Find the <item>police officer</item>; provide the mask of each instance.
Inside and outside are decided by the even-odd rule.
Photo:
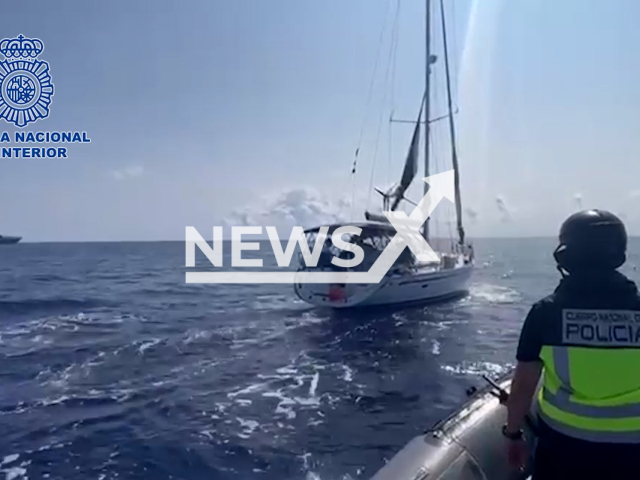
[[[533,479],[640,479],[640,297],[635,283],[616,270],[626,261],[627,233],[621,220],[610,212],[590,209],[570,216],[561,227],[558,246],[554,253],[557,266],[563,277],[553,294],[534,304],[524,322],[517,351],[517,364],[508,401],[508,421],[503,428],[509,459],[513,466],[523,468],[528,460],[528,449],[523,438],[523,427],[542,374],[541,388],[538,393],[538,439],[533,462]]]

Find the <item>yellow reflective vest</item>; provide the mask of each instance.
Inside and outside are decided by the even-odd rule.
[[[540,416],[552,429],[574,438],[603,443],[640,443],[640,311],[632,310],[577,309],[563,308],[561,312],[562,318],[562,341],[555,345],[543,344],[540,353],[540,358],[544,364],[543,383],[539,393]]]

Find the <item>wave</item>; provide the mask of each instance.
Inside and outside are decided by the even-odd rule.
[[[442,365],[441,369],[449,373],[458,375],[473,376],[489,375],[490,376],[501,376],[511,370],[513,366],[510,364],[499,364],[491,362],[463,362],[456,365]]]
[[[30,276],[29,280],[44,283],[54,283],[65,282],[78,283],[84,281],[79,277],[67,277],[49,273],[47,274],[35,274]]]
[[[92,299],[51,298],[53,299],[30,299],[19,301],[0,301],[0,314],[11,315],[21,315],[39,312],[47,312],[48,314],[59,311],[80,310],[88,310],[112,305],[102,300]]]

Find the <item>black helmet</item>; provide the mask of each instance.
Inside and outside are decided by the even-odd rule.
[[[587,210],[573,214],[562,224],[559,237],[560,244],[554,252],[554,257],[559,267],[571,273],[577,270],[614,270],[621,266],[626,260],[627,234],[623,222],[616,216],[609,212],[601,210]]]

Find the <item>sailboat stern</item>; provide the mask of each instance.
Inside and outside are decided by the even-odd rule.
[[[335,308],[349,308],[358,306],[363,304],[382,286],[379,284],[320,284],[295,283],[294,290],[297,296],[303,301],[315,306]]]

